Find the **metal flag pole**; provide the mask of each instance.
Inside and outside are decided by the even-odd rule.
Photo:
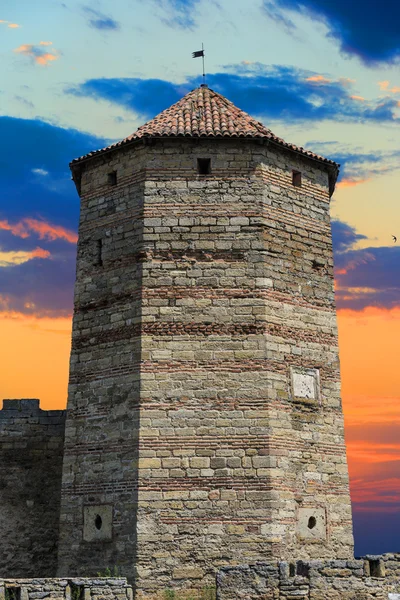
[[[202,57],[203,71],[203,84],[200,86],[203,87],[207,87],[205,83],[205,75],[204,56],[204,46],[202,42],[202,50],[200,51],[196,51],[192,53],[192,58]]]
[[[204,47],[202,42],[202,56],[203,72],[203,84],[205,87],[205,75],[204,58]]]

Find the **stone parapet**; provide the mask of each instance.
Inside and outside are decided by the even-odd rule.
[[[369,555],[360,559],[346,560],[323,560],[257,563],[250,565],[227,567],[220,570],[216,578],[217,600],[292,600],[296,599],[319,600],[400,600],[400,554],[386,554],[381,556]]]
[[[61,600],[103,600],[106,596],[108,600],[132,600],[133,595],[131,586],[128,585],[125,578],[99,578],[76,578],[72,579],[68,578],[60,579],[53,578],[17,579],[0,579],[0,600],[41,600],[47,598]]]

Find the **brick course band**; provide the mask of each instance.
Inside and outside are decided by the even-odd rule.
[[[300,340],[317,344],[332,346],[337,346],[337,336],[328,334],[318,331],[311,332],[306,329],[286,327],[278,324],[246,323],[228,324],[204,323],[162,322],[160,323],[146,323],[106,329],[98,334],[94,333],[82,336],[77,340],[73,340],[73,348],[77,349],[100,344],[107,344],[144,335],[162,337],[178,336],[183,335],[208,337],[209,336],[224,336],[237,337],[258,336],[267,334],[272,337],[282,338],[288,341]]]
[[[300,306],[326,312],[328,314],[335,315],[335,309],[331,307],[330,303],[327,301],[322,309],[322,302],[318,299],[313,298],[313,302],[307,301],[303,296],[292,296],[287,293],[274,290],[241,288],[202,287],[200,286],[193,287],[194,286],[158,286],[153,288],[149,288],[134,290],[128,293],[121,293],[92,300],[86,303],[75,303],[75,312],[82,312],[107,308],[111,306],[120,307],[133,301],[140,299],[147,300],[155,298],[160,300],[165,299],[206,298],[211,300],[223,298],[232,299],[263,299],[278,303],[282,305],[286,304],[290,306]]]

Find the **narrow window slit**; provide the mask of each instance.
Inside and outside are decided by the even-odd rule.
[[[103,264],[103,255],[102,257],[103,251],[103,246],[102,241],[103,240],[99,239],[97,240],[96,241],[96,260],[95,264],[99,266],[102,266]]]
[[[299,171],[293,170],[292,173],[292,182],[293,186],[298,187],[302,186],[301,185],[302,180],[301,177],[301,172]]]
[[[95,522],[95,526],[97,530],[100,530],[102,526],[102,519],[100,515],[96,515]]]
[[[115,171],[111,171],[113,172],[108,173],[108,184],[111,185],[116,185],[117,183],[117,172]]]
[[[198,173],[201,175],[206,175],[211,173],[211,159],[209,158],[199,158],[197,159],[197,163]]]

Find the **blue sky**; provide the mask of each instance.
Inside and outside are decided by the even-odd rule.
[[[208,84],[287,141],[312,150],[341,163],[339,182],[331,203],[336,276],[336,301],[350,332],[350,319],[375,332],[376,317],[392,319],[393,328],[400,324],[396,311],[400,308],[399,246],[393,243],[392,234],[400,236],[400,135],[400,2],[379,3],[374,0],[222,0],[121,0],[117,2],[64,0],[18,0],[0,8],[0,187],[0,317],[26,327],[41,329],[45,320],[48,333],[71,319],[79,202],[67,164],[74,158],[130,135],[136,128],[201,83],[202,61],[190,55],[204,43]],[[381,421],[377,438],[365,438],[365,444],[373,444],[377,454],[388,436],[384,417],[368,411],[375,423]],[[376,516],[388,502],[382,497],[365,500],[364,509],[373,502]],[[360,433],[349,420],[350,443],[359,444]],[[56,406],[65,405],[65,392],[51,391]],[[399,390],[395,379],[389,393],[392,407]],[[378,472],[365,473],[362,485],[371,485]],[[390,419],[392,429],[400,433],[400,414]],[[354,369],[350,351],[343,371]],[[391,481],[400,482],[394,460]],[[353,380],[352,397],[359,398],[357,384]],[[21,393],[9,383],[6,393]],[[391,499],[390,510],[395,511],[396,501]],[[382,489],[391,489],[385,478]],[[364,405],[372,406],[368,394]],[[368,321],[372,309],[375,321]]]

